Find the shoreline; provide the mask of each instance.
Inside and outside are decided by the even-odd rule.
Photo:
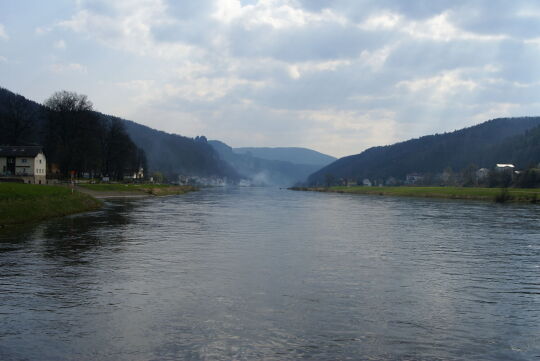
[[[72,187],[60,185],[37,185],[17,183],[0,183],[0,231],[16,226],[21,226],[53,218],[60,217],[97,210],[103,206],[103,201],[109,199],[132,199],[178,195],[199,190],[191,186],[145,185],[131,185],[113,184],[94,185],[99,187],[91,187],[92,185],[87,185]]]
[[[350,187],[344,186],[335,186],[331,187],[292,187],[287,189],[295,191],[310,191],[328,193],[338,193],[368,195],[411,197],[436,198],[445,199],[473,200],[488,201],[500,203],[510,202],[511,203],[530,203],[535,204],[540,203],[540,189],[534,188],[530,189],[518,188],[488,188],[466,187],[410,187],[406,186],[394,187],[377,187],[355,186]]]
[[[122,198],[143,198],[159,196],[178,195],[200,190],[193,186],[183,186],[154,184],[78,184],[74,189],[80,192],[84,193],[99,199]]]
[[[25,225],[52,218],[59,217],[96,210],[102,207],[103,203],[102,201],[89,195],[78,192],[72,192],[69,188],[50,185],[38,185],[15,183],[0,183],[0,230],[19,225]]]

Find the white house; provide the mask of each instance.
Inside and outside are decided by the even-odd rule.
[[[513,171],[515,167],[513,164],[496,164],[496,165],[495,169],[499,171]]]
[[[4,146],[0,145],[0,178],[14,180],[21,180],[25,183],[38,184],[46,184],[46,159],[41,147],[39,146]]]

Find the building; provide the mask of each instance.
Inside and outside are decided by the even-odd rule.
[[[126,174],[130,174],[124,176],[124,180],[143,180],[144,178],[144,169],[141,167],[139,167],[139,170],[131,173],[128,172],[130,171],[126,171]]]
[[[515,167],[513,164],[496,164],[496,165],[495,169],[499,171],[513,171]]]
[[[417,173],[410,173],[412,174],[407,174],[406,177],[405,184],[409,185],[418,184],[422,183],[424,179],[425,178],[421,175]]]
[[[46,184],[46,159],[41,146],[0,146],[0,178],[4,180],[21,181],[25,183],[36,184]]]
[[[481,168],[477,170],[475,174],[476,174],[476,180],[480,182],[486,180],[488,177],[490,172],[489,169],[485,168]]]

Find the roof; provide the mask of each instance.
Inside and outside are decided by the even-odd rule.
[[[38,155],[38,154],[42,152],[42,146],[16,146],[0,145],[0,157],[34,157]]]
[[[497,164],[495,165],[499,168],[514,168],[514,165],[512,164]]]

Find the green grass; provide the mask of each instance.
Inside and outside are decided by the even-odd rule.
[[[160,184],[118,184],[112,183],[110,184],[81,184],[78,186],[92,191],[103,192],[136,192],[160,196],[166,195],[181,194],[197,190],[194,186],[176,186]]]
[[[540,189],[530,189],[508,188],[507,192],[497,188],[456,187],[410,187],[406,186],[398,187],[369,187],[355,186],[351,187],[343,186],[336,186],[327,188],[291,188],[294,190],[299,190],[357,194],[385,195],[392,196],[402,196],[425,197],[457,199],[468,199],[493,201],[528,202],[535,203],[540,202]]]
[[[70,189],[63,187],[55,186],[37,185],[14,183],[0,183],[0,227],[8,225],[27,223],[41,220],[53,217],[62,216],[96,209],[100,207],[102,203],[94,198],[76,191],[72,193]]]

